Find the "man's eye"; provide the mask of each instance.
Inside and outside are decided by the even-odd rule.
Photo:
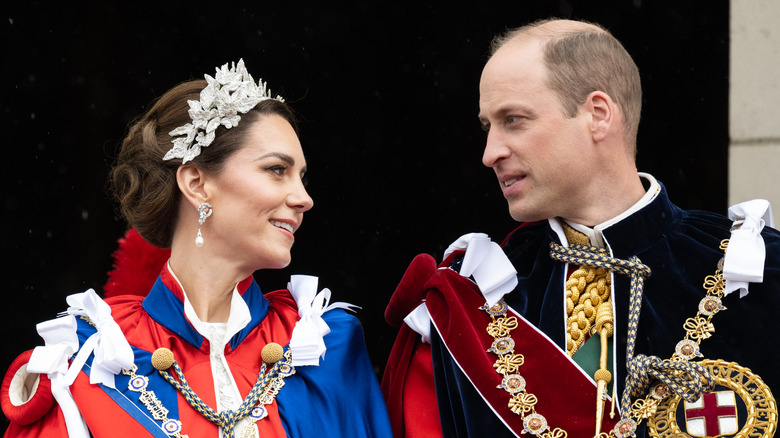
[[[523,128],[528,119],[523,116],[507,116],[504,120],[504,126],[511,128]]]
[[[489,123],[485,123],[480,125],[482,130],[486,133],[489,133],[490,129],[490,125]]]

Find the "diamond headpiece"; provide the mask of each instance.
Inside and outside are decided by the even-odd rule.
[[[232,67],[228,70],[228,63],[216,69],[215,77],[204,75],[208,85],[200,92],[200,100],[189,100],[189,114],[193,123],[188,123],[173,130],[169,134],[173,139],[173,147],[164,155],[163,160],[169,160],[175,158],[182,158],[182,165],[192,160],[200,154],[201,148],[209,146],[214,141],[216,129],[221,125],[229,129],[237,125],[240,120],[240,114],[245,114],[263,100],[274,99],[284,103],[282,96],[273,97],[261,79],[256,85],[253,79],[246,69],[242,58],[237,65],[233,63]]]

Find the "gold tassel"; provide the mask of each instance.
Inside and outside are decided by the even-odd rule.
[[[611,301],[604,301],[597,309],[596,321],[595,328],[600,337],[601,344],[600,355],[600,369],[595,372],[594,377],[597,382],[596,429],[595,435],[600,434],[603,419],[606,396],[606,388],[611,380],[611,373],[607,370],[608,352],[608,339],[613,335],[613,319]]]

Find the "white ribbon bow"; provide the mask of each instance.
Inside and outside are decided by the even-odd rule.
[[[290,342],[293,366],[318,366],[320,358],[325,356],[326,348],[323,337],[331,332],[327,324],[322,318],[322,314],[333,309],[340,308],[352,311],[357,306],[343,302],[329,303],[331,292],[326,288],[317,294],[318,277],[314,276],[302,275],[292,275],[287,287],[291,294],[296,301],[300,318],[293,330]]]
[[[63,411],[69,436],[81,438],[86,438],[90,436],[86,425],[68,388],[75,380],[90,354],[94,351],[95,355],[91,368],[90,384],[102,383],[111,388],[115,387],[114,375],[120,373],[122,368],[131,369],[135,355],[116,322],[112,319],[110,307],[98,297],[94,290],[90,289],[82,293],[68,296],[66,300],[71,307],[56,319],[37,324],[37,331],[45,342],[45,346],[35,348],[28,364],[28,371],[35,373],[46,373],[51,381],[52,394]],[[98,331],[88,338],[79,350],[76,315],[89,317],[96,327]],[[68,360],[78,350],[72,363],[68,367]]]
[[[69,390],[70,383],[66,381],[65,376],[68,370],[68,360],[78,349],[79,344],[76,332],[77,324],[74,316],[70,315],[39,323],[36,327],[39,334],[45,341],[45,346],[40,346],[35,348],[28,363],[27,371],[33,373],[46,374],[51,382],[51,391],[53,396],[62,410],[69,436],[76,438],[90,438],[88,429]]]
[[[86,361],[90,354],[94,352],[94,358],[91,366],[90,383],[95,384],[101,383],[111,388],[115,388],[115,381],[114,377],[124,369],[131,369],[134,361],[134,355],[130,346],[117,323],[112,319],[110,306],[99,297],[92,288],[85,292],[68,296],[66,300],[70,306],[65,314],[88,317],[98,330],[85,341],[68,371],[69,384],[73,382]]]
[[[462,236],[449,246],[445,253],[444,258],[456,250],[466,250],[460,270],[460,275],[473,278],[483,295],[488,305],[492,306],[502,298],[505,294],[510,292],[516,287],[518,283],[516,270],[499,245],[494,242],[484,233],[471,233]]]
[[[763,276],[765,256],[765,245],[760,233],[766,224],[773,228],[773,221],[770,203],[766,200],[758,199],[737,204],[729,208],[729,218],[734,221],[723,268],[723,276],[725,280],[725,294],[740,290],[740,299],[748,294],[748,287],[750,282],[757,283],[763,282]]]
[[[518,285],[517,272],[500,246],[494,242],[484,233],[470,233],[462,236],[450,245],[444,254],[444,259],[457,250],[465,250],[463,261],[459,272],[461,276],[473,278],[488,305],[492,307],[497,302],[507,293],[511,292]],[[431,318],[424,301],[404,318],[404,322],[414,331],[420,335],[423,342],[429,343],[431,336],[430,324]]]
[[[36,327],[37,331],[45,342],[45,346],[40,346],[35,348],[28,364],[29,372],[64,376],[68,369],[68,360],[78,349],[79,344],[76,332],[77,328],[76,318],[69,314],[68,316],[39,323]]]

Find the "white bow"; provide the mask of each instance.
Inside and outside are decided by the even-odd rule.
[[[112,318],[110,306],[101,299],[92,288],[85,292],[68,296],[66,300],[70,306],[65,314],[88,317],[98,330],[85,341],[68,371],[67,380],[72,383],[83,366],[90,354],[94,352],[94,357],[91,367],[90,380],[91,384],[101,383],[111,388],[115,388],[115,381],[114,377],[124,369],[131,369],[134,361],[134,355],[130,346],[118,325]]]
[[[287,287],[291,294],[296,301],[300,318],[293,331],[290,342],[293,366],[318,366],[320,357],[324,358],[326,349],[323,337],[331,332],[327,324],[322,318],[322,314],[330,310],[337,308],[352,310],[359,307],[351,304],[340,302],[329,304],[331,293],[327,287],[317,294],[318,277],[314,276],[302,275],[292,275]]]
[[[464,277],[472,277],[480,290],[487,303],[491,307],[505,295],[513,290],[518,283],[516,270],[499,245],[491,241],[485,233],[469,233],[460,237],[448,247],[444,254],[444,259],[457,250],[466,250],[459,274]],[[405,317],[404,321],[408,327],[420,335],[423,343],[429,343],[431,336],[430,322],[431,316],[424,301]]]
[[[763,282],[763,276],[765,256],[765,245],[760,233],[765,225],[774,226],[770,204],[767,200],[757,199],[737,204],[729,208],[729,218],[734,221],[723,268],[723,276],[725,280],[725,294],[740,290],[740,299],[748,294],[748,287],[750,282],[757,283]]]
[[[90,289],[85,292],[68,296],[66,300],[71,307],[58,318],[38,324],[37,331],[45,342],[45,346],[35,348],[28,364],[28,372],[47,374],[51,382],[52,393],[63,412],[69,437],[88,438],[90,434],[69,389],[91,353],[95,353],[91,369],[90,384],[101,383],[114,389],[114,375],[119,373],[122,368],[130,369],[133,364],[134,355],[119,327],[111,317],[110,307],[98,297],[94,290]],[[98,331],[87,339],[79,351],[76,315],[89,317],[96,327]],[[79,352],[68,367],[68,360],[77,351]]]
[[[462,236],[452,244],[445,252],[444,258],[456,250],[466,250],[460,270],[460,275],[473,278],[485,298],[488,305],[492,306],[502,298],[505,294],[510,292],[516,287],[518,283],[516,270],[499,245],[494,242],[484,233],[471,233]]]
[[[36,327],[37,331],[44,341],[46,346],[39,346],[35,348],[28,364],[28,371],[35,373],[58,375],[65,375],[68,369],[68,360],[78,349],[79,344],[76,332],[77,328],[76,318],[70,315],[39,323]]]
[[[45,346],[39,346],[34,349],[27,367],[28,372],[47,375],[51,382],[51,392],[63,412],[69,437],[77,438],[90,438],[88,429],[69,390],[70,383],[66,382],[65,376],[68,370],[68,360],[78,349],[79,344],[76,332],[77,326],[75,317],[70,315],[39,323],[36,327],[39,334],[45,341]]]

